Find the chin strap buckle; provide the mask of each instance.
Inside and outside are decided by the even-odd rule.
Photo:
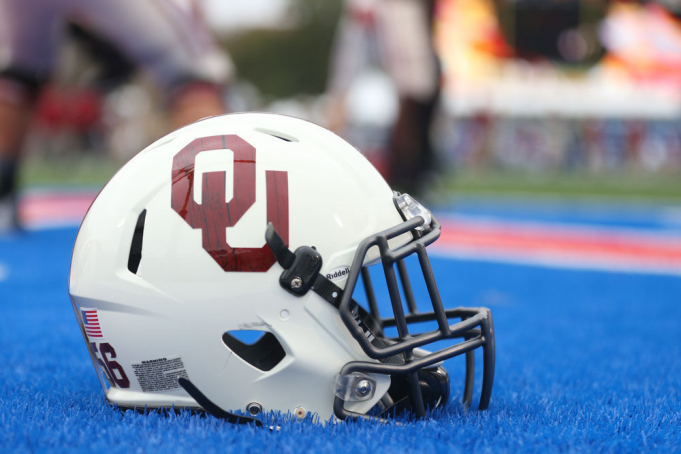
[[[301,297],[311,290],[333,305],[338,308],[343,290],[320,273],[323,262],[321,256],[314,246],[310,247],[306,246],[299,247],[294,253],[289,249],[274,228],[273,224],[269,222],[265,237],[267,244],[284,270],[279,279],[280,286],[290,293]]]

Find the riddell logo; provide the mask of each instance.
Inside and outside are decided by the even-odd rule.
[[[350,269],[348,266],[342,266],[332,270],[326,274],[327,279],[332,280],[336,280],[347,277],[349,275]]]

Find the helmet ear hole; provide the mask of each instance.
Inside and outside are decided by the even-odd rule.
[[[270,332],[247,330],[234,330],[223,334],[222,339],[225,345],[237,356],[252,366],[263,371],[269,371],[282,361],[286,354],[282,346],[274,334]]]

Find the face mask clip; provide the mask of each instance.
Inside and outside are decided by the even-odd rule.
[[[359,402],[371,400],[374,396],[377,385],[376,380],[366,374],[360,373],[354,373],[345,375],[336,375],[334,387],[334,392],[335,396],[340,398],[347,402]]]

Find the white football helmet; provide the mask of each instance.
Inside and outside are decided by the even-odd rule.
[[[381,418],[405,410],[422,417],[427,410],[447,403],[451,384],[441,361],[466,353],[465,404],[472,399],[474,348],[483,348],[484,370],[479,409],[488,407],[494,374],[494,335],[491,315],[488,309],[443,309],[425,248],[439,237],[440,227],[431,213],[410,196],[394,193],[368,161],[352,146],[326,129],[299,119],[272,114],[250,113],[210,117],[170,133],[138,154],[115,175],[96,198],[82,224],[74,247],[69,290],[76,315],[108,402],[127,408],[193,407],[233,422],[256,422],[259,412],[280,411],[297,415],[316,414],[323,422],[333,418]],[[418,313],[403,258],[416,254],[434,311]],[[368,267],[375,264],[384,271],[390,301],[383,302],[372,289]],[[352,297],[361,275],[365,295],[361,306]],[[414,335],[413,325],[430,321],[434,329]],[[428,344],[453,338],[445,348],[428,352]],[[389,318],[381,316],[378,309],[394,312]],[[396,330],[396,336],[390,338],[385,331]]]

